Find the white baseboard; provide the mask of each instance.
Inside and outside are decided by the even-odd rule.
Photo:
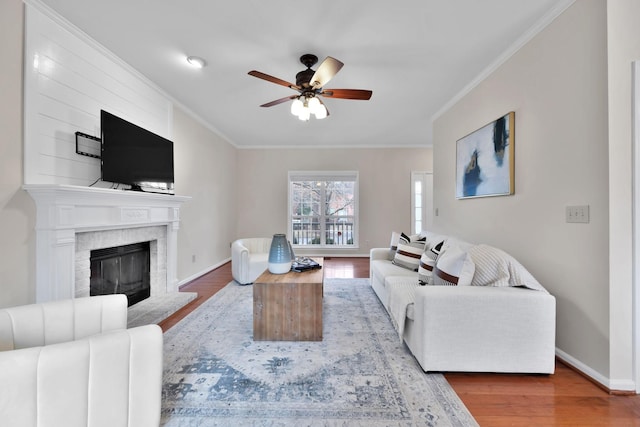
[[[211,266],[184,279],[178,282],[178,288],[200,277],[221,266],[225,264],[231,260],[231,258],[228,258],[223,260],[218,263]]]
[[[636,387],[635,382],[629,379],[611,379],[602,374],[565,352],[557,348],[555,349],[556,356],[564,362],[579,371],[604,387],[611,392],[621,391],[622,392],[636,392]]]

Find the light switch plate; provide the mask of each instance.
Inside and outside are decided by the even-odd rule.
[[[566,206],[566,223],[589,223],[589,205],[583,205],[579,206]]]

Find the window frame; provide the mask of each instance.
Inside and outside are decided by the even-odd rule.
[[[294,248],[303,249],[334,249],[339,250],[359,248],[359,171],[288,171],[287,192],[288,199],[287,210],[287,223],[288,235]],[[354,186],[353,195],[354,199],[353,208],[353,215],[352,244],[328,244],[324,241],[325,235],[325,220],[324,209],[322,215],[319,216],[321,243],[313,245],[309,244],[302,245],[294,242],[293,217],[292,182],[296,181],[350,181],[354,182]],[[324,193],[320,204],[325,205]]]

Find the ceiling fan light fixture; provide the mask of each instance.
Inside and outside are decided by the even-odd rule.
[[[314,114],[315,114],[316,119],[323,119],[327,117],[327,111],[326,107],[322,104],[320,104],[319,108],[318,108]]]
[[[206,62],[203,58],[196,56],[188,56],[186,59],[189,64],[196,68],[203,68],[206,66]]]
[[[306,106],[302,108],[298,116],[299,120],[303,121],[307,121],[310,119],[311,113],[310,109]]]
[[[308,106],[311,111],[311,113],[316,114],[319,110],[321,106],[319,99],[315,97],[312,97],[308,99]]]
[[[295,98],[291,105],[291,113],[296,116],[300,116],[299,115],[304,106],[302,100],[299,99],[301,98]]]

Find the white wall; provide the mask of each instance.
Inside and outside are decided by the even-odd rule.
[[[10,306],[35,300],[35,281],[33,229],[35,225],[35,204],[25,191],[21,189],[23,176],[22,115],[22,95],[23,21],[24,13],[22,0],[2,0],[0,4],[0,57],[2,61],[0,68],[0,234],[0,306]]]
[[[434,206],[439,209],[439,216],[435,218],[435,228],[477,242],[486,242],[509,251],[524,264],[557,299],[557,346],[563,354],[606,385],[610,385],[609,262],[609,165],[607,111],[607,63],[606,2],[599,0],[583,0],[575,3],[494,72],[434,122]],[[510,111],[515,111],[515,192],[514,196],[455,200],[455,141]],[[590,224],[565,223],[565,207],[570,205],[590,205]],[[522,326],[535,328],[535,319],[531,319],[531,324]]]
[[[360,247],[354,250],[332,251],[332,255],[367,255],[371,247],[388,246],[392,231],[411,231],[411,171],[430,171],[432,163],[432,148],[370,149],[321,149],[243,149],[238,151],[238,165],[236,179],[238,188],[237,237],[271,236],[275,233],[287,233],[287,205],[288,171],[298,170],[327,171],[349,170],[359,172],[359,208],[360,216],[359,239]],[[326,254],[322,251],[314,254]]]
[[[89,185],[100,177],[100,159],[78,155],[75,151],[75,132],[79,131],[100,138],[100,110],[103,109],[171,140],[171,123],[172,103],[161,91],[133,69],[60,17],[39,4],[40,10],[35,6],[26,4],[24,89],[25,103],[25,133],[24,138],[25,184],[56,184]]]
[[[174,110],[173,134],[174,138],[175,174],[176,181],[175,188],[176,194],[191,196],[191,200],[183,204],[181,211],[181,222],[178,237],[178,277],[182,283],[199,275],[227,260],[230,256],[229,242],[234,240],[236,217],[236,199],[239,192],[235,179],[237,150],[218,135],[199,122],[181,108],[177,106]]]

